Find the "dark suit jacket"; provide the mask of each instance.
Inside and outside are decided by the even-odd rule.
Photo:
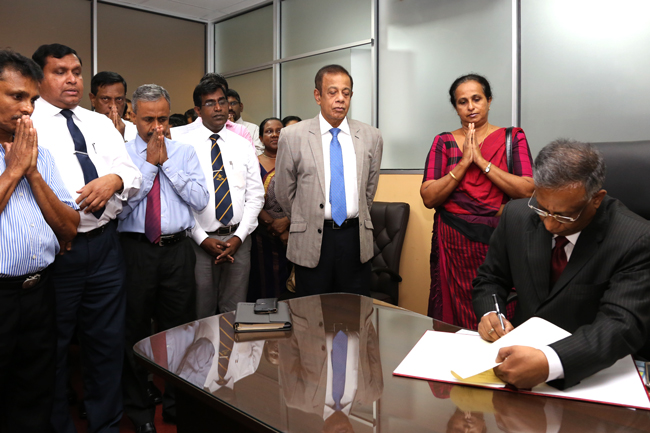
[[[563,365],[565,380],[549,383],[560,388],[573,386],[581,380],[611,365],[624,356],[637,353],[648,340],[650,324],[650,223],[630,211],[619,200],[606,196],[590,224],[581,232],[566,268],[555,285],[549,289],[552,236],[545,228],[540,218],[527,207],[527,199],[512,201],[506,207],[497,228],[492,236],[486,259],[474,281],[473,305],[479,319],[487,312],[494,310],[493,292],[499,297],[501,310],[505,311],[505,300],[512,287],[517,291],[518,299],[513,325],[517,326],[533,316],[541,317],[572,333],[572,336],[552,344]]]

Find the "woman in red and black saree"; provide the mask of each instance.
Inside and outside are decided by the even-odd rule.
[[[436,210],[434,222],[430,263],[431,267],[431,286],[428,311],[428,316],[476,331],[478,324],[472,305],[472,282],[486,255],[490,237],[497,224],[504,205],[510,199],[530,197],[534,188],[532,177],[532,159],[525,135],[521,128],[512,128],[512,174],[508,171],[506,151],[506,129],[490,124],[487,119],[493,97],[488,81],[480,75],[471,74],[456,78],[450,89],[450,100],[461,120],[461,128],[437,135],[427,156],[423,181],[420,192],[425,206]],[[508,306],[507,316],[514,312],[514,304]]]

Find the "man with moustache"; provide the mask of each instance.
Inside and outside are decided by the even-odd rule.
[[[111,120],[126,142],[136,139],[137,131],[135,125],[130,121],[122,119],[122,115],[125,113],[127,84],[122,76],[114,72],[106,71],[102,71],[95,75],[91,81],[91,90],[89,93],[90,100],[95,112],[106,115]]]
[[[63,184],[51,154],[38,146],[36,132],[29,117],[33,111],[35,100],[39,97],[38,86],[43,76],[41,70],[32,60],[12,51],[0,50],[0,169],[0,317],[0,388],[0,431],[38,433],[48,430],[52,405],[56,355],[55,307],[50,275],[50,266],[59,250],[59,242],[67,242],[75,236],[79,219],[78,208]]]
[[[196,87],[193,94],[195,110],[202,121],[192,123],[195,127],[180,134],[171,131],[174,139],[194,146],[210,188],[210,201],[208,206],[200,212],[195,211],[196,224],[192,232],[196,254],[197,314],[199,319],[216,314],[234,310],[238,302],[244,302],[246,298],[250,268],[250,254],[251,242],[249,236],[258,224],[257,219],[264,202],[264,190],[261,180],[258,160],[250,143],[226,127],[228,116],[228,102],[225,95],[226,90],[217,80],[204,79]]]
[[[301,296],[339,291],[369,296],[371,269],[370,260],[373,256],[373,228],[370,211],[378,183],[383,144],[380,131],[373,127],[347,118],[352,92],[353,81],[349,73],[341,65],[328,65],[319,70],[315,78],[314,98],[320,107],[320,113],[314,118],[283,129],[279,138],[276,168],[276,193],[278,201],[291,221],[287,253],[287,258],[295,264],[296,290]]]
[[[126,289],[127,295],[126,336],[126,363],[124,367],[123,382],[125,393],[125,411],[134,424],[138,433],[155,432],[154,420],[155,408],[148,394],[147,371],[134,360],[133,345],[151,335],[151,319],[155,318],[160,332],[195,319],[195,254],[187,233],[195,224],[193,211],[199,212],[207,206],[209,197],[204,174],[193,147],[164,138],[170,115],[170,98],[166,89],[154,84],[139,86],[133,94],[133,115],[139,136],[126,144],[126,150],[143,175],[143,181],[140,190],[124,204],[118,228],[127,265]],[[163,417],[175,418],[174,401],[167,388],[163,402]]]
[[[74,49],[58,44],[40,46],[32,56],[45,75],[40,87],[41,97],[35,105],[33,120],[41,145],[51,152],[67,189],[82,209],[76,237],[64,246],[65,254],[57,257],[52,275],[56,301],[56,323],[58,339],[57,370],[52,426],[55,432],[74,432],[75,428],[69,412],[66,394],[68,347],[75,331],[81,344],[85,387],[84,403],[87,411],[89,432],[106,431],[118,432],[122,411],[121,373],[123,360],[125,297],[124,287],[125,267],[117,231],[116,216],[121,212],[123,202],[138,191],[142,177],[126,152],[122,137],[106,116],[86,110],[79,106],[83,91],[82,64]]]
[[[258,156],[262,154],[264,150],[264,146],[259,139],[259,126],[250,122],[244,121],[241,115],[244,109],[244,105],[241,101],[240,95],[234,89],[228,89],[226,93],[229,105],[229,121],[230,121],[243,126],[247,129],[253,139],[253,143],[256,149],[256,152]]]
[[[195,129],[199,129],[202,124],[202,119],[200,115],[186,125],[173,128],[170,131],[173,136],[186,134]],[[227,120],[225,126],[227,130],[231,131],[247,140],[253,145],[253,139],[245,126],[236,123],[229,120]],[[227,81],[221,74],[213,73],[207,73],[202,77],[200,81],[213,81],[221,86],[225,89],[226,93],[229,89]]]

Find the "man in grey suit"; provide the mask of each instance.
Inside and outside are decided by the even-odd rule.
[[[650,323],[650,223],[628,210],[620,201],[608,196],[602,187],[605,176],[605,164],[601,154],[592,145],[566,140],[559,140],[546,146],[536,158],[534,168],[535,191],[530,200],[515,200],[506,205],[498,226],[491,239],[487,256],[474,281],[473,304],[479,323],[479,333],[486,341],[493,341],[533,316],[544,318],[573,334],[540,350],[524,346],[502,347],[497,359],[502,364],[494,369],[502,380],[521,388],[529,388],[544,382],[561,389],[575,385],[584,378],[612,365],[619,359],[630,354],[647,354]],[[505,319],[503,330],[496,314],[492,295],[496,293],[501,311],[505,311],[505,301],[513,286],[519,296],[512,324]]]
[[[278,201],[291,221],[287,252],[287,258],[295,264],[296,290],[301,296],[339,291],[368,295],[371,269],[369,261],[373,256],[373,229],[370,212],[378,181],[383,147],[383,142],[379,129],[346,117],[352,95],[353,80],[346,69],[338,65],[328,65],[319,70],[315,78],[314,97],[321,110],[318,116],[283,129],[279,139],[276,166],[276,193]]]

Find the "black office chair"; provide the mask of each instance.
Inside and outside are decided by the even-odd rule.
[[[403,280],[399,274],[399,269],[401,254],[410,212],[410,204],[404,203],[374,202],[370,213],[373,224],[374,250],[375,255],[371,261],[372,271],[371,297],[398,306],[399,296],[399,283]]]
[[[650,173],[650,140],[642,141],[592,143],[603,154],[607,169],[606,178],[604,186],[609,195],[620,200],[632,211],[646,219],[650,219],[650,184],[647,180],[648,173]]]
[[[609,195],[620,200],[632,211],[646,219],[650,219],[650,185],[647,181],[647,175],[650,171],[650,140],[642,141],[592,143],[603,155],[607,168],[606,177],[604,187]],[[636,355],[638,359],[650,360],[650,339]]]

